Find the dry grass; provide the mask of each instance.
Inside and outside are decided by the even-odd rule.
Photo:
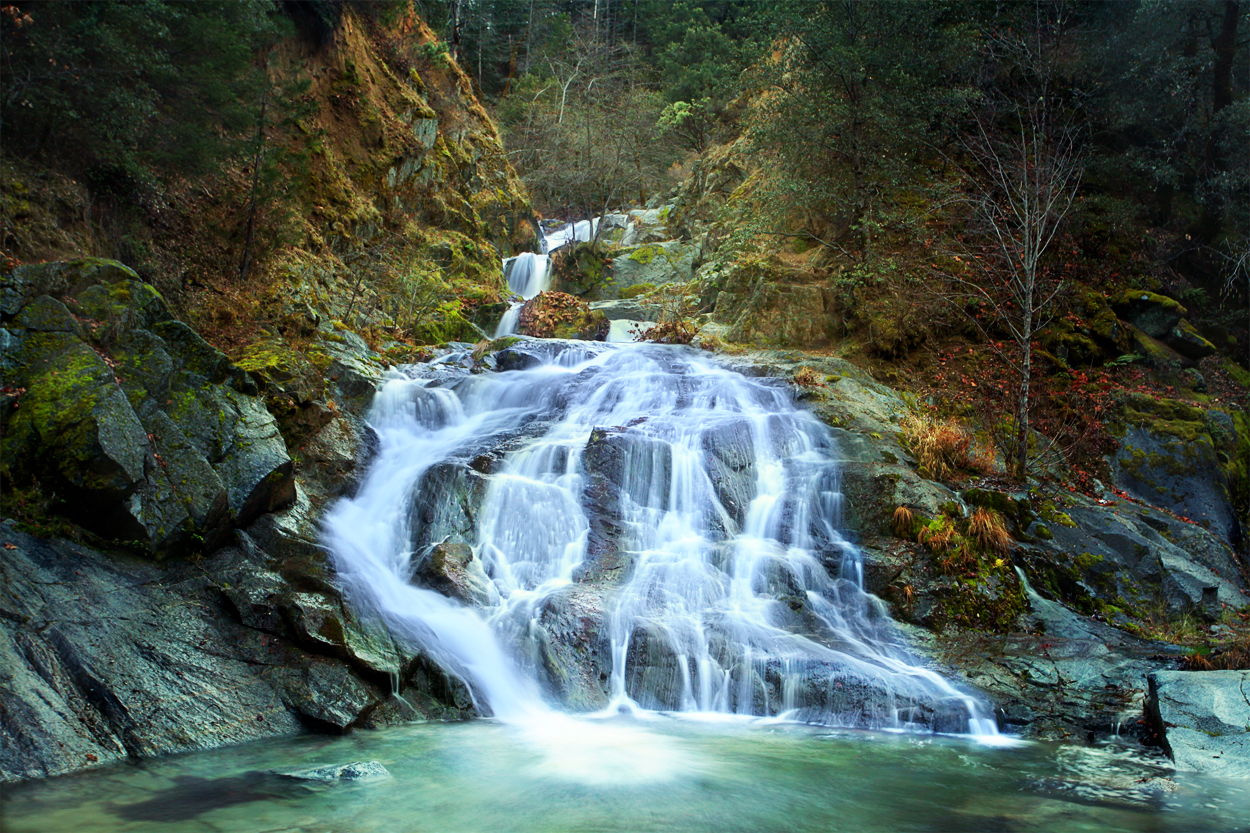
[[[915,520],[915,514],[908,508],[904,506],[899,506],[894,511],[892,517],[892,523],[895,536],[904,539],[911,539]]]
[[[901,427],[904,439],[920,465],[932,478],[944,480],[952,477],[959,469],[968,467],[973,438],[953,420],[941,420],[925,414],[910,414],[904,420]]]
[[[969,526],[968,537],[984,552],[1005,555],[1011,548],[1013,539],[1000,514],[992,510],[983,508],[979,508],[974,511],[969,520]]]
[[[996,467],[996,457],[992,448],[989,444],[976,440],[963,426],[953,419],[940,419],[928,414],[917,413],[906,416],[901,425],[903,438],[920,465],[931,478],[941,480],[952,479],[961,469],[990,474]]]

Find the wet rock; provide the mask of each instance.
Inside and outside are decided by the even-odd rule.
[[[484,606],[492,600],[490,582],[480,561],[474,554],[472,547],[462,542],[443,542],[433,546],[428,553],[418,561],[415,572],[416,576],[432,589],[470,606]]]
[[[536,666],[540,667],[549,691],[566,707],[578,711],[593,711],[607,707],[611,667],[611,649],[605,618],[608,605],[607,591],[602,587],[579,584],[566,587],[554,593],[544,603],[537,622],[541,632],[536,641]]]
[[[684,667],[667,633],[658,626],[637,627],[630,636],[626,657],[625,688],[627,694],[643,708],[673,711],[681,708],[684,689],[683,680],[692,675],[692,669]]]
[[[710,427],[703,434],[703,449],[707,457],[707,473],[717,500],[740,529],[744,523],[747,510],[754,495],[756,475],[754,441],[749,421],[741,420]]]
[[[376,626],[355,618],[327,579],[329,572],[323,552],[310,553],[293,546],[271,557],[248,536],[200,561],[157,564],[131,556],[109,555],[63,541],[43,541],[16,531],[9,520],[0,524],[0,540],[7,545],[0,554],[0,734],[0,781],[60,774],[117,760],[205,748],[308,730],[337,731],[394,720],[462,718],[472,713],[473,703],[463,685],[422,654],[402,648]],[[388,716],[382,708],[398,694],[404,709]]]
[[[1157,730],[1163,748],[1172,758],[1178,769],[1209,773],[1230,778],[1250,778],[1250,671],[1205,671],[1199,672],[1157,671],[1149,675],[1149,696],[1147,714]]]
[[[414,552],[423,553],[439,542],[464,543],[474,541],[476,537],[475,525],[481,503],[486,491],[487,478],[464,463],[439,463],[432,467],[423,475],[420,487],[415,491],[410,513]]]
[[[275,773],[286,777],[301,780],[327,782],[341,780],[373,780],[391,778],[389,771],[378,761],[359,761],[341,765],[335,765],[310,769]]]

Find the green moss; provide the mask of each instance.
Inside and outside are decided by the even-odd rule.
[[[1054,536],[1050,529],[1045,524],[1037,523],[1032,527],[1031,531],[1034,537],[1041,540],[1046,541],[1052,540]]]
[[[1111,306],[1125,306],[1137,302],[1145,302],[1155,304],[1164,309],[1179,311],[1182,316],[1187,315],[1187,310],[1177,301],[1169,297],[1145,290],[1139,289],[1128,289],[1114,296],[1110,300]]]
[[[656,286],[654,283],[646,282],[627,287],[620,291],[619,296],[622,299],[631,299],[648,294],[655,290]]]
[[[1244,388],[1250,388],[1250,372],[1243,368],[1231,359],[1224,359],[1220,364],[1220,368],[1237,384]]]

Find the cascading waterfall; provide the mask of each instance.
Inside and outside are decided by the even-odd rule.
[[[586,220],[564,225],[541,238],[542,254],[524,253],[504,261],[504,270],[509,289],[523,300],[512,304],[501,319],[493,338],[515,334],[523,302],[531,299],[548,288],[550,280],[549,269],[549,254],[569,242],[592,240],[599,220]]]
[[[377,453],[356,496],[333,507],[325,522],[325,537],[350,597],[465,680],[481,710],[506,719],[545,711],[550,700],[613,713],[629,710],[761,715],[834,725],[994,734],[994,723],[982,705],[912,659],[879,600],[863,591],[860,555],[838,532],[840,496],[836,451],[827,428],[795,406],[785,388],[733,372],[688,347],[524,341],[495,355],[502,372],[474,372],[468,352],[392,373],[378,395],[369,418],[378,435]],[[474,608],[412,584],[418,566],[448,542],[471,546],[482,588]]]

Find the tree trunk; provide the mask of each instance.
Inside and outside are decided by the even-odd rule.
[[[1028,443],[1030,426],[1031,366],[1031,354],[1034,312],[1031,296],[1023,309],[1020,336],[1020,380],[1017,394],[1016,409],[1016,436],[1009,466],[1014,477],[1021,482],[1026,481],[1028,469]],[[1025,276],[1032,296],[1034,280],[1031,276]]]

